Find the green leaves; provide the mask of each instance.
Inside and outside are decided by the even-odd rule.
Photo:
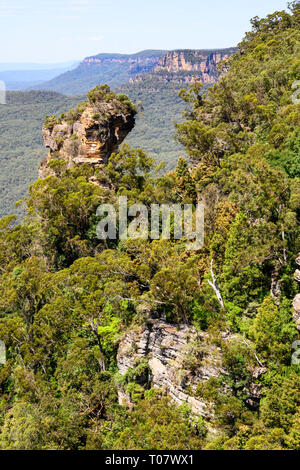
[[[80,256],[86,256],[93,252],[94,244],[90,240],[88,233],[90,226],[92,217],[95,213],[96,209],[100,202],[102,192],[99,187],[88,182],[87,177],[77,175],[78,169],[68,171],[61,177],[51,176],[43,180],[39,180],[30,188],[30,198],[28,201],[29,210],[33,210],[40,218],[42,226],[45,243],[45,253],[49,258],[50,262],[59,267],[67,266]]]
[[[277,364],[284,364],[289,365],[291,360],[291,346],[297,337],[296,327],[292,318],[292,309],[291,302],[286,299],[284,300],[279,308],[275,305],[273,300],[269,297],[266,297],[260,308],[258,310],[256,318],[254,320],[252,332],[256,344],[257,350],[264,357]]]

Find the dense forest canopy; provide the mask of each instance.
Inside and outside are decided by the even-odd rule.
[[[52,175],[33,184],[26,199],[27,217],[20,225],[14,225],[13,215],[0,220],[0,338],[7,346],[7,362],[0,367],[0,449],[119,449],[294,450],[300,448],[300,368],[292,359],[292,344],[300,337],[292,313],[292,301],[299,292],[299,284],[294,277],[297,256],[300,250],[300,105],[293,97],[293,84],[300,78],[300,2],[291,2],[288,11],[276,12],[263,19],[255,18],[237,53],[224,64],[219,82],[205,93],[198,81],[180,93],[187,106],[183,121],[177,125],[177,139],[185,148],[190,160],[180,159],[175,170],[154,176],[154,161],[142,150],[124,146],[111,156],[107,165],[94,168],[89,165],[67,168],[66,162],[54,158],[51,163]],[[186,405],[175,406],[163,392],[140,384],[150,365],[143,361],[120,378],[116,361],[119,341],[125,333],[143,325],[150,317],[161,318],[173,324],[185,324],[206,335],[206,343],[191,348],[185,368],[193,371],[203,359],[200,347],[218,347],[222,354],[222,374],[200,383],[195,394],[206,402],[211,414],[210,420],[193,414]],[[205,207],[205,246],[199,251],[186,251],[184,240],[115,240],[99,241],[96,236],[96,208],[103,202],[116,204],[119,195],[127,196],[130,204],[140,202],[149,207],[153,203],[202,203]],[[131,399],[132,409],[119,405],[117,391],[122,384]],[[248,400],[254,384],[262,395],[256,404]],[[261,371],[253,385],[253,371],[258,365]],[[100,186],[90,181],[106,182]]]
[[[15,211],[14,206],[17,201],[23,199],[28,190],[28,186],[36,180],[38,173],[37,171],[40,160],[47,155],[47,151],[43,147],[41,128],[43,122],[46,114],[57,114],[75,106],[78,102],[82,101],[82,97],[67,97],[55,92],[38,91],[24,92],[15,92],[6,92],[6,105],[0,105],[0,123],[1,127],[0,144],[0,162],[1,166],[0,183],[0,192],[1,196],[0,209],[0,216],[2,217]],[[20,206],[16,213],[19,215],[25,215],[23,210]]]

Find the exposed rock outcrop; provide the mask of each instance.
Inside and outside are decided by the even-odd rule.
[[[218,78],[218,72],[217,67],[220,62],[227,59],[238,50],[236,48],[227,48],[229,49],[215,50],[179,50],[171,51],[161,57],[158,63],[148,75],[155,77],[163,81],[171,81],[181,83],[193,83],[196,79],[205,84],[215,83]],[[143,79],[143,77],[139,75],[136,77],[131,79],[131,81],[138,81]]]
[[[205,402],[198,398],[196,392],[199,383],[208,381],[212,377],[217,378],[222,374],[227,374],[222,365],[222,354],[221,349],[212,343],[208,344],[209,334],[204,332],[198,333],[194,328],[184,325],[172,325],[160,320],[149,320],[145,326],[127,333],[120,344],[117,359],[119,371],[124,376],[129,369],[134,368],[138,360],[147,359],[150,369],[151,387],[165,391],[176,404],[188,403],[194,412],[208,419],[212,417],[211,411]],[[253,381],[249,405],[260,399],[260,386],[254,383],[255,379],[259,377],[264,371],[257,368],[253,373]],[[128,402],[129,398],[121,388],[119,392],[119,399],[121,404]],[[223,340],[229,340],[234,339],[234,335],[223,333]]]
[[[194,391],[200,379],[205,380],[211,377],[217,377],[221,371],[220,360],[217,353],[215,358],[212,351],[207,359],[207,363],[198,371],[197,378],[191,374],[185,373],[184,368],[184,361],[187,345],[196,339],[196,333],[194,329],[182,325],[178,327],[159,321],[149,321],[144,329],[142,327],[137,331],[129,332],[120,343],[117,359],[119,371],[123,376],[129,368],[133,368],[137,360],[143,358],[148,358],[152,377],[151,381],[154,388],[160,389],[166,391],[171,398],[179,404],[186,402],[190,404],[195,413],[208,417],[210,416],[205,403],[187,394],[186,389],[187,381]]]
[[[88,95],[88,100],[73,111],[71,111],[57,119],[54,116],[48,117],[43,128],[43,137],[45,146],[49,149],[48,159],[41,164],[40,171],[40,177],[48,176],[52,172],[47,163],[53,158],[63,159],[69,168],[79,164],[87,163],[93,165],[98,165],[107,162],[111,154],[116,151],[127,135],[134,128],[136,111],[132,103],[123,95],[118,96],[110,91],[109,87],[103,86],[91,91]]]
[[[103,68],[108,66],[112,67],[115,65],[120,66],[127,67],[130,74],[141,73],[141,72],[145,73],[149,72],[152,68],[158,64],[160,58],[166,51],[155,50],[151,51],[149,50],[134,54],[101,54],[94,56],[88,57],[83,60],[78,68],[89,68],[93,67],[96,73],[96,68],[100,69],[98,73],[103,73]]]
[[[90,88],[94,87],[100,83],[106,83],[114,88],[119,86],[138,74],[150,72],[158,62],[161,56],[168,52],[165,50],[147,50],[132,54],[102,53],[86,58],[74,69],[60,75],[51,80],[39,85],[36,89],[54,90],[67,95],[77,95],[84,94],[87,90],[87,81]]]

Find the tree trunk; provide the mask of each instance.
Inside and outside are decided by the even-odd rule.
[[[217,297],[218,301],[220,305],[223,310],[225,309],[225,306],[223,300],[222,295],[219,288],[218,284],[213,271],[213,259],[211,260],[210,269],[212,280],[213,281],[207,280],[208,284],[212,287]]]

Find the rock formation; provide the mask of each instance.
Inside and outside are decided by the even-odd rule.
[[[113,152],[117,151],[118,147],[133,128],[135,123],[135,108],[128,98],[123,95],[117,95],[111,92],[108,86],[100,86],[88,93],[88,100],[73,111],[71,111],[57,119],[53,116],[47,118],[43,128],[43,137],[45,146],[49,149],[48,159],[41,164],[40,171],[40,177],[48,176],[51,172],[48,166],[49,161],[53,158],[63,159],[69,168],[79,164],[87,163],[93,165],[98,165],[107,162],[110,156]]]
[[[158,64],[159,60],[167,51],[153,50],[154,51],[148,50],[150,51],[142,51],[138,53],[134,54],[99,54],[95,56],[88,57],[83,60],[78,68],[81,67],[81,69],[86,68],[94,68],[95,73],[97,73],[97,68],[99,69],[100,73],[103,72],[104,67],[113,67],[114,65],[126,67],[128,68],[128,72],[132,75],[136,73],[145,73],[149,72],[152,68]]]
[[[117,358],[118,369],[122,376],[129,370],[134,368],[138,360],[147,359],[150,369],[150,385],[154,388],[161,390],[167,393],[173,401],[179,404],[188,403],[194,412],[208,419],[212,417],[211,411],[203,400],[197,397],[196,390],[200,382],[206,382],[212,377],[216,378],[226,373],[222,365],[222,353],[220,348],[210,342],[208,333],[198,332],[192,327],[185,325],[172,325],[161,320],[149,319],[145,325],[127,333],[120,343]],[[249,404],[251,406],[260,399],[260,385],[254,383],[255,379],[265,371],[260,368],[253,370],[253,382],[250,389]],[[119,399],[121,404],[130,403],[130,397],[126,395],[125,390],[119,389]],[[223,333],[223,339],[228,340],[234,339],[234,335]]]
[[[191,83],[197,79],[206,84],[215,83],[218,78],[218,71],[217,67],[220,62],[227,59],[238,50],[236,48],[227,48],[229,49],[215,50],[179,50],[171,51],[161,57],[158,63],[148,75],[154,78],[154,77],[166,82],[170,81],[180,83]],[[131,79],[131,81],[139,81],[143,79],[143,76],[139,75],[136,77]]]

